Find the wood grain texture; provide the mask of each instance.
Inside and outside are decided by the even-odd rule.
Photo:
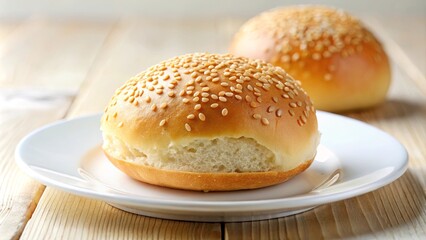
[[[47,100],[36,100],[22,94],[6,93],[0,89],[0,191],[0,239],[12,239],[18,237],[22,231],[28,219],[31,215],[45,187],[30,178],[19,169],[14,160],[14,150],[19,140],[32,130],[38,127],[63,117],[71,102],[71,98],[58,96]]]
[[[100,47],[103,40],[108,32],[110,25],[103,23],[68,22],[54,21],[50,21],[46,19],[30,19],[23,23],[18,28],[14,30],[12,36],[6,38],[0,45],[0,84],[4,89],[5,87],[24,88],[29,87],[28,83],[31,83],[30,87],[37,88],[63,90],[76,92],[83,81]]]
[[[119,210],[103,202],[80,197],[62,192],[49,188],[47,188],[33,216],[23,234],[21,239],[220,239],[221,235],[221,231],[220,224],[199,223],[178,221],[173,221],[140,216]]]
[[[378,107],[364,111],[345,114],[351,117],[364,121],[376,126],[394,136],[406,147],[409,154],[409,169],[401,178],[391,184],[373,192],[354,198],[318,207],[313,210],[295,216],[265,221],[225,224],[225,239],[236,239],[240,238],[255,239],[322,239],[339,238],[422,239],[426,236],[426,96],[426,91],[424,78],[410,60],[399,45],[386,33],[386,29],[373,19],[369,19],[368,23],[380,36],[392,60],[393,80],[387,102]],[[406,40],[416,42],[416,36],[412,35],[412,39]]]
[[[84,80],[87,71],[108,31],[108,25],[72,23],[60,23],[42,20],[31,20],[16,24],[0,24],[0,150],[0,239],[11,239],[19,237],[28,220],[32,214],[44,189],[42,185],[30,178],[18,169],[14,160],[14,154],[15,148],[20,139],[36,128],[64,117],[73,99],[74,94]]]
[[[194,23],[190,26],[184,22],[176,22],[171,24],[167,22],[146,20],[142,21],[130,20],[123,20],[115,25],[104,45],[91,70],[88,74],[88,78],[76,99],[68,116],[73,117],[84,114],[102,111],[116,88],[123,84],[127,79],[153,64],[170,57],[187,52],[201,51],[204,47],[213,50],[217,45],[213,37],[216,32],[207,31],[205,27],[214,28],[214,23]],[[37,208],[22,235],[22,239],[44,239],[48,238],[83,239],[168,239],[172,237],[179,239],[221,239],[221,223],[196,223],[164,220],[135,215],[115,209],[103,202],[74,196],[53,189],[47,188],[41,199]],[[166,32],[168,37],[164,37]]]

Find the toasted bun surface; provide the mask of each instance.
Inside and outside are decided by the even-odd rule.
[[[150,68],[131,79],[118,89],[106,109],[101,121],[101,128],[104,138],[103,150],[114,164],[125,173],[138,180],[152,184],[190,190],[219,191],[257,188],[280,183],[299,173],[308,167],[315,155],[319,140],[319,136],[315,111],[309,98],[299,84],[280,68],[259,60],[250,60],[246,58],[223,55],[197,53],[180,56],[163,62]]]
[[[359,20],[341,10],[319,6],[296,6],[267,11],[253,18],[243,25],[236,34],[230,46],[230,52],[238,56],[242,56],[264,60],[284,69],[296,79],[301,81],[303,87],[312,99],[317,109],[337,112],[370,107],[379,104],[384,100],[390,84],[390,68],[388,58],[381,45],[370,31],[366,29]]]

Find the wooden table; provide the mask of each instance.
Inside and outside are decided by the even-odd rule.
[[[244,237],[250,239],[303,239],[363,237],[389,239],[414,238],[426,238],[426,46],[426,16],[388,16],[376,17],[364,16],[364,20],[383,41],[392,60],[393,82],[387,102],[378,108],[346,115],[367,122],[393,135],[405,145],[409,153],[409,169],[401,178],[389,185],[370,193],[346,200],[324,205],[298,215],[262,221],[235,223],[198,223],[166,220],[140,216],[121,211],[102,202],[80,197],[41,185],[20,171],[14,161],[14,149],[19,140],[30,131],[44,124],[60,119],[101,111],[116,88],[129,78],[149,66],[172,56],[195,51],[225,52],[232,35],[244,20],[238,19],[226,19],[207,21],[136,19],[123,19],[115,22],[60,21],[51,19],[33,18],[17,22],[0,21],[0,239],[132,239],[155,238],[233,239]]]

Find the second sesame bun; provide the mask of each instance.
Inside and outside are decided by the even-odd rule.
[[[151,184],[181,189],[209,191],[223,191],[258,188],[281,183],[303,171],[310,165],[315,155],[319,140],[319,136],[315,111],[309,98],[298,82],[294,80],[281,69],[263,61],[225,55],[197,53],[175,57],[152,67],[126,82],[122,87],[117,90],[106,109],[101,121],[101,129],[104,137],[103,150],[114,165],[128,175],[138,180]]]
[[[360,21],[342,10],[320,6],[311,6],[298,6],[275,9],[262,13],[245,23],[236,34],[230,46],[230,52],[236,55],[265,60],[284,69],[296,79],[301,81],[303,87],[311,97],[317,109],[338,112],[372,107],[384,101],[387,92],[390,84],[390,68],[388,58],[381,45],[372,33],[366,29]]]

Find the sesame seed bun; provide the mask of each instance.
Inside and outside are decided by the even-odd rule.
[[[319,140],[319,136],[315,111],[309,98],[300,85],[280,68],[262,61],[228,55],[197,53],[172,58],[152,67],[126,82],[122,87],[117,90],[106,109],[101,121],[101,129],[104,137],[103,150],[112,163],[129,176],[146,183],[180,189],[210,191],[223,191],[258,188],[277,184],[285,181],[309,167],[315,155]]]
[[[296,79],[301,81],[303,87],[309,94],[317,109],[338,112],[371,107],[383,102],[390,84],[390,68],[388,58],[381,45],[372,33],[367,30],[360,21],[342,10],[320,6],[296,6],[284,8],[274,9],[260,14],[245,23],[235,35],[230,47],[230,52],[238,56],[242,56],[264,60],[284,69]]]

